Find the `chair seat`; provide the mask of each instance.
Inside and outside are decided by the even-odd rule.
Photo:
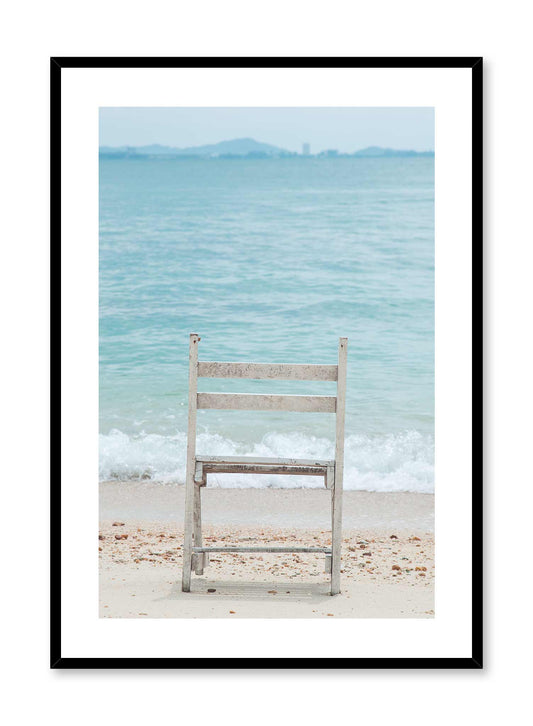
[[[335,464],[334,460],[305,459],[291,458],[246,457],[218,456],[208,456],[196,455],[196,461],[208,464],[226,463],[259,464],[278,464],[290,466],[314,466],[329,467]]]
[[[196,455],[195,480],[199,482],[203,482],[207,473],[240,473],[302,475],[313,476],[327,476],[328,470],[332,470],[336,464],[333,460],[283,458],[253,457],[235,457],[227,456],[221,457]]]

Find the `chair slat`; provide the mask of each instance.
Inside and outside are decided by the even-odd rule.
[[[265,363],[233,362],[215,362],[203,361],[198,363],[198,376],[212,378],[229,378],[295,380],[336,381],[338,376],[337,365],[311,364],[287,364]]]
[[[251,410],[274,411],[313,412],[336,413],[336,397],[332,396],[288,395],[260,394],[208,393],[197,393],[197,408],[202,409]]]

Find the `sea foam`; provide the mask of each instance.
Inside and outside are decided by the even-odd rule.
[[[412,430],[396,434],[368,436],[355,434],[347,436],[345,442],[345,468],[344,489],[383,492],[414,492],[429,493],[434,491],[434,442],[433,437]],[[108,434],[100,434],[100,464],[99,471],[101,480],[117,480],[142,479],[171,484],[183,484],[185,477],[186,453],[186,434],[182,432],[169,436],[145,433],[129,435],[115,429]],[[334,458],[334,443],[328,439],[294,433],[268,433],[255,445],[234,441],[217,434],[203,432],[197,436],[197,453],[211,455],[313,458],[323,459]],[[267,487],[298,488],[320,488],[324,485],[319,477],[299,477],[268,475],[257,476],[224,474],[209,476],[209,485],[226,488]]]

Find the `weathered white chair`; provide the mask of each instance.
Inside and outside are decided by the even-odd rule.
[[[331,572],[331,595],[338,594],[340,590],[343,466],[347,347],[347,338],[339,338],[338,365],[228,362],[198,362],[199,335],[191,334],[189,356],[189,398],[184,538],[182,588],[185,593],[190,591],[192,569],[200,576],[209,562],[209,552],[301,552],[324,553],[326,558],[325,572]],[[323,476],[326,489],[331,490],[332,548],[288,547],[203,547],[202,542],[201,511],[201,488],[207,485],[207,476],[213,473],[243,473]],[[196,454],[196,431],[197,409],[210,409],[313,412],[334,413],[336,417],[335,460],[316,460],[216,456],[200,456]],[[337,396],[248,394],[232,393],[203,393],[197,391],[197,377],[327,381],[337,381]]]

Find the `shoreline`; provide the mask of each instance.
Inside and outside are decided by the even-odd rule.
[[[220,525],[273,526],[305,529],[330,527],[330,496],[325,488],[276,489],[272,488],[222,488],[210,486],[202,489],[202,519],[205,524]],[[431,534],[434,530],[434,494],[403,492],[375,492],[344,490],[343,495],[343,529],[351,530],[362,529],[409,531],[415,529]],[[99,517],[101,521],[114,518],[183,523],[185,491],[184,485],[165,484],[136,480],[101,482],[99,486]]]
[[[202,576],[193,575],[191,593],[181,593],[184,486],[162,485],[149,482],[105,482],[100,484],[100,618],[220,618],[396,617],[401,618],[434,618],[434,575],[433,494],[344,492],[341,595],[329,596],[329,575],[324,573],[324,556],[315,554],[215,553]],[[214,546],[235,543],[278,546],[289,545],[326,546],[330,544],[329,493],[324,489],[212,489],[202,491],[204,543]]]

